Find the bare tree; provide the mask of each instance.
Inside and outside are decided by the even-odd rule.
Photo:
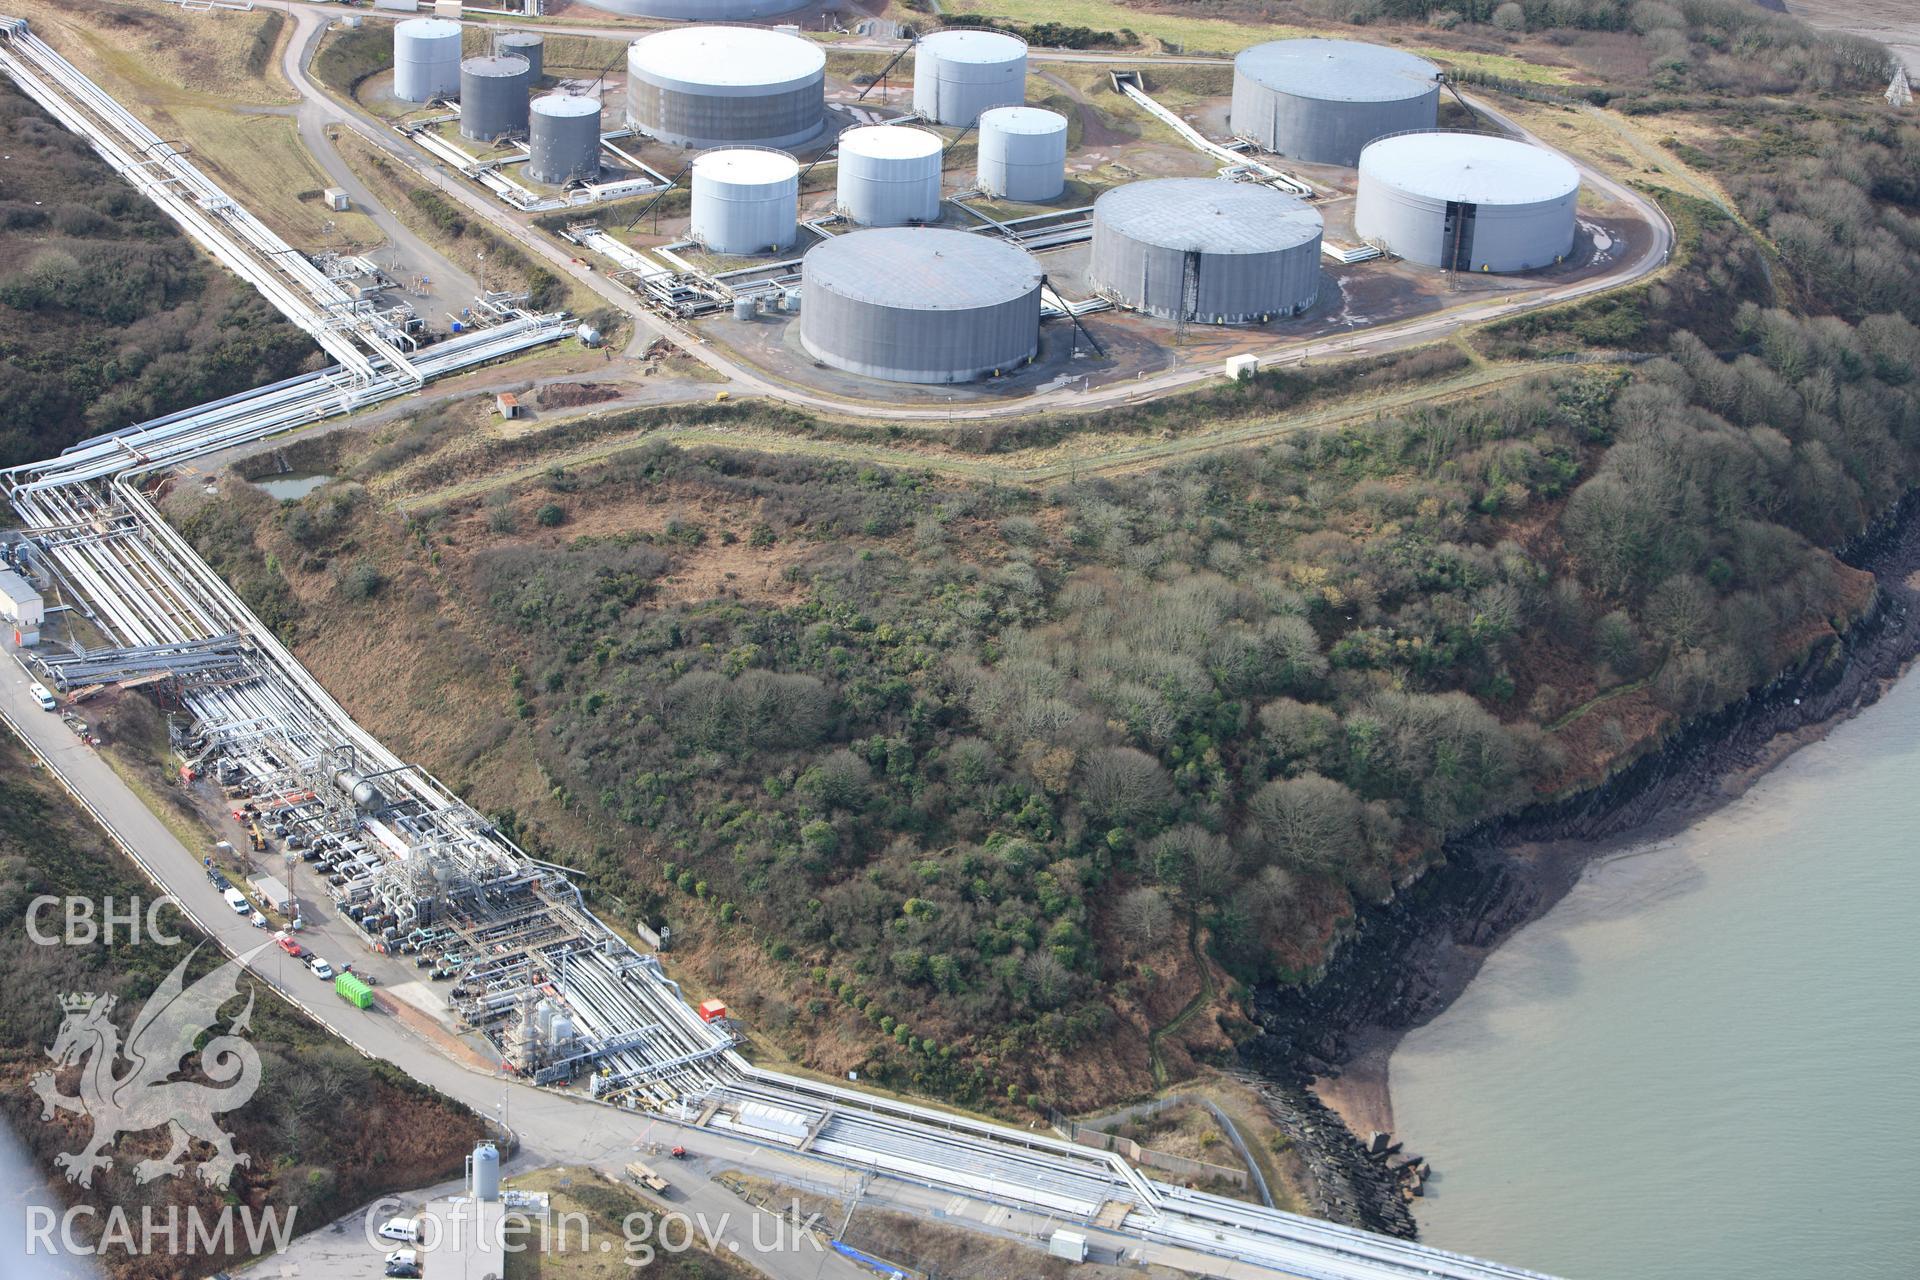
[[[1031,953],[1022,964],[1022,971],[1030,986],[1033,1004],[1041,1008],[1054,1008],[1064,1000],[1072,985],[1072,974],[1065,964],[1049,951],[1042,950]]]
[[[1174,792],[1172,782],[1163,766],[1150,755],[1131,747],[1111,747],[1093,752],[1087,759],[1082,776],[1082,798],[1090,810],[1102,820],[1117,824],[1133,824],[1158,818],[1172,802]]]
[[[1143,885],[1135,888],[1123,895],[1117,905],[1117,917],[1122,929],[1142,945],[1149,948],[1165,937],[1173,926],[1174,913],[1164,891],[1156,887]]]

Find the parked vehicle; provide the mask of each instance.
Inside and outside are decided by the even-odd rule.
[[[303,958],[308,954],[305,948],[286,931],[281,931],[275,935],[275,941],[287,954],[297,959]]]
[[[380,1238],[418,1245],[420,1234],[417,1218],[391,1218],[378,1228],[377,1234]]]
[[[29,692],[43,709],[50,712],[56,710],[57,704],[53,694],[43,685],[37,682],[29,682]]]
[[[307,964],[314,976],[323,980],[332,981],[335,977],[335,971],[329,963],[317,955],[310,955],[307,959]]]
[[[229,884],[222,892],[222,896],[227,903],[238,915],[251,915],[253,911],[251,904],[244,894]]]

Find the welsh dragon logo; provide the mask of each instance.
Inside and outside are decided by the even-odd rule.
[[[183,978],[193,953],[176,966],[136,1016],[124,1045],[110,1016],[117,998],[89,993],[61,997],[65,1018],[49,1054],[56,1067],[36,1074],[30,1085],[43,1104],[42,1120],[51,1120],[58,1110],[86,1115],[94,1122],[90,1141],[79,1151],[54,1157],[70,1181],[90,1187],[95,1172],[113,1163],[106,1151],[123,1135],[165,1127],[171,1130],[171,1147],[162,1158],[139,1161],[134,1174],[141,1184],[180,1174],[190,1138],[213,1145],[215,1155],[198,1165],[197,1176],[210,1186],[226,1186],[235,1168],[250,1163],[250,1156],[234,1152],[232,1137],[215,1123],[215,1114],[240,1108],[253,1097],[260,1080],[260,1056],[240,1034],[248,1030],[255,997],[249,989],[246,1005],[225,1029],[198,1049],[200,1069],[215,1085],[173,1079],[203,1034],[214,1029],[223,1006],[239,995],[239,974],[262,947],[230,961],[187,988]],[[55,1072],[83,1063],[76,1096],[59,1093]],[[123,1057],[128,1069],[115,1074]]]

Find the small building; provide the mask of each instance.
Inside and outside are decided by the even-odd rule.
[[[15,645],[30,645],[38,643],[40,629],[44,621],[44,602],[41,596],[25,578],[11,570],[0,570],[0,619],[11,628]]]
[[[500,417],[504,419],[516,419],[521,417],[523,413],[522,406],[516,394],[503,392],[496,395],[496,409]]]
[[[1250,379],[1258,372],[1259,364],[1258,357],[1251,354],[1242,354],[1227,358],[1224,365],[1224,373],[1230,380],[1239,381]]]
[[[1088,1261],[1088,1249],[1087,1240],[1084,1234],[1063,1230],[1056,1230],[1050,1234],[1048,1242],[1048,1256],[1077,1263],[1082,1263]]]
[[[436,16],[441,18],[458,21],[461,17],[463,8],[462,0],[434,0],[433,8]]]
[[[323,201],[328,209],[335,212],[344,212],[350,209],[350,199],[349,194],[344,188],[336,187],[328,187],[323,192]]]
[[[285,884],[276,877],[270,876],[251,877],[248,881],[258,897],[270,908],[284,914],[290,913],[293,903],[292,893]]]
[[[727,1007],[722,1001],[715,999],[709,999],[701,1003],[698,1007],[698,1013],[702,1020],[708,1023],[713,1023],[727,1020],[730,1015]]]

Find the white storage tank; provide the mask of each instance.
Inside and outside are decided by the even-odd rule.
[[[1263,185],[1197,178],[1139,181],[1107,192],[1095,202],[1089,282],[1121,305],[1163,318],[1210,324],[1258,323],[1298,313],[1312,305],[1318,296],[1323,218],[1305,203]]]
[[[528,175],[538,182],[559,185],[574,181],[594,181],[600,173],[601,103],[597,98],[564,94],[549,94],[532,101],[530,113]]]
[[[504,31],[494,37],[494,53],[521,56],[529,62],[531,81],[537,84],[544,73],[544,37],[538,33],[526,31]]]
[[[962,126],[974,123],[982,113],[994,108],[1024,104],[1027,67],[1027,44],[1015,36],[993,31],[956,29],[937,32],[920,40],[914,51],[914,109],[927,119],[938,124]]]
[[[1042,271],[1032,256],[1000,239],[937,228],[887,228],[857,231],[832,238],[809,251],[802,262],[801,344],[818,361],[851,372],[898,382],[949,384],[1012,371],[1029,362],[1038,351]]]
[[[1065,190],[1065,168],[1068,149],[1068,119],[1055,112],[1041,108],[1017,106],[990,109],[980,116],[978,130],[978,186],[992,196],[1019,201],[1038,202],[1057,199]]]
[[[487,1202],[498,1201],[500,1194],[500,1159],[497,1147],[491,1142],[480,1142],[474,1149],[470,1158],[470,1173],[469,1186],[471,1195],[476,1201]]]
[[[1357,236],[1409,261],[1454,271],[1515,272],[1555,265],[1572,251],[1576,234],[1576,210],[1580,181],[1577,169],[1562,156],[1540,147],[1488,134],[1433,132],[1397,136],[1373,143],[1361,155],[1354,222]]]
[[[515,55],[486,55],[465,59],[460,66],[460,132],[463,137],[489,143],[508,135],[525,133],[529,122],[529,93],[532,79],[530,66],[525,58]]]
[[[799,183],[799,166],[791,155],[764,149],[738,148],[707,152],[694,159],[691,181],[691,238],[714,252],[735,255],[766,253],[790,248],[797,237]]]
[[[946,141],[931,132],[907,126],[872,125],[846,130],[838,138],[836,206],[844,215],[863,226],[888,227],[937,221],[941,212],[942,163]]]
[[[1260,44],[1236,56],[1230,128],[1269,151],[1303,161],[1353,167],[1365,145],[1390,133],[1435,127],[1442,71],[1433,63],[1403,50],[1346,40],[1306,38]]]
[[[790,148],[815,139],[825,126],[825,54],[817,45],[798,37],[763,29],[739,27],[691,27],[664,31],[635,40],[628,50],[627,112],[631,126],[669,145],[700,149],[738,145]]]
[[[395,96],[404,101],[422,103],[438,97],[451,97],[459,92],[462,55],[460,25],[452,21],[434,18],[404,20],[394,26]]]

